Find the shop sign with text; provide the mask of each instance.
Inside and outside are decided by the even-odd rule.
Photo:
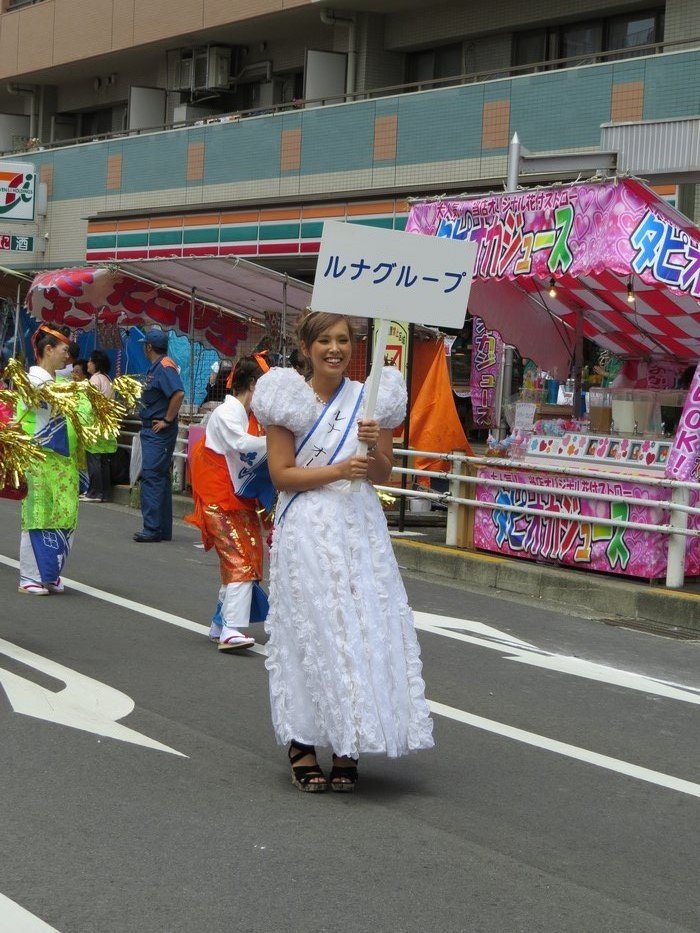
[[[0,162],[0,218],[7,220],[33,221],[35,210],[35,184],[36,176],[35,165],[28,163],[22,163]]]
[[[535,515],[502,509],[476,508],[474,542],[476,547],[510,556],[555,563],[646,579],[656,579],[665,576],[668,539],[664,534],[600,524],[598,519],[657,524],[663,516],[663,499],[669,492],[659,487],[650,487],[631,479],[627,481],[595,480],[574,476],[560,477],[517,469],[499,470],[484,468],[478,472],[480,477],[537,486],[535,490],[477,486],[477,499],[510,507],[519,507],[561,514]],[[700,574],[700,540],[689,539],[686,555],[686,575]],[[586,492],[615,496],[615,501],[586,499]],[[625,499],[649,499],[649,506],[632,505]],[[699,497],[693,492],[693,505]],[[581,521],[567,516],[581,516]]]

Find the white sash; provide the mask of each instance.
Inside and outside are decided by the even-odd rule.
[[[332,464],[339,460],[347,459],[356,451],[358,443],[356,425],[361,406],[364,389],[362,385],[345,378],[341,384],[325,405],[322,411],[309,431],[299,444],[295,451],[296,463],[298,467],[312,469]],[[283,492],[279,493],[276,512],[276,523],[280,522],[292,501],[301,493]],[[334,488],[350,488],[350,481],[340,480],[330,484]]]

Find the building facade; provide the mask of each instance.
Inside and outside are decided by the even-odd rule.
[[[571,0],[493,1],[346,0],[342,8],[311,0],[2,0],[0,19],[0,150],[5,161],[32,163],[47,194],[46,208],[31,223],[13,222],[4,233],[32,236],[32,251],[4,251],[4,265],[30,271],[108,259],[189,255],[244,255],[306,277],[313,273],[323,220],[330,217],[402,230],[411,196],[502,189],[510,139],[516,131],[527,150],[560,156],[615,151],[618,169],[646,177],[691,217],[700,218],[700,6],[697,0]],[[522,184],[568,179],[579,174],[575,167],[522,176]]]

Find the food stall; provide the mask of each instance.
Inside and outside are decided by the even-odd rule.
[[[477,548],[525,559],[546,561],[651,580],[666,573],[668,536],[652,530],[614,527],[610,520],[646,525],[669,521],[661,503],[670,499],[671,489],[652,482],[669,474],[684,395],[674,391],[673,374],[700,360],[700,230],[639,181],[616,178],[456,201],[440,199],[413,204],[407,227],[408,231],[477,241],[479,250],[469,311],[544,369],[575,376],[583,336],[627,360],[638,360],[646,379],[601,393],[590,392],[588,416],[547,418],[542,405],[537,418],[533,407],[516,423],[509,464],[486,465],[478,470],[477,500],[511,507],[507,510],[475,508],[474,544]],[[687,576],[700,575],[700,538],[689,538],[684,570]],[[588,522],[537,514],[541,510],[591,517]],[[700,527],[697,517],[690,515],[689,528]],[[528,484],[528,490],[513,488],[513,483]]]

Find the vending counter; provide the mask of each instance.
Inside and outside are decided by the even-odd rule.
[[[573,433],[560,436],[531,435],[520,467],[484,466],[479,468],[477,477],[510,482],[526,483],[538,489],[526,491],[493,485],[477,485],[476,497],[479,501],[584,515],[588,520],[582,522],[479,507],[475,508],[474,545],[480,549],[518,558],[564,565],[649,580],[662,579],[666,573],[668,535],[628,528],[618,528],[597,524],[596,518],[612,519],[643,523],[668,524],[670,512],[661,505],[670,499],[671,489],[647,484],[646,479],[663,477],[673,440],[667,437],[629,437]],[[583,467],[592,471],[625,473],[624,481],[543,471],[538,466]],[[687,540],[685,571],[687,577],[700,576],[700,537]],[[586,498],[589,493],[613,495],[616,499],[609,501]],[[647,499],[650,506],[629,504],[626,499]],[[700,517],[690,516],[689,527],[700,528]],[[696,506],[699,496],[691,493],[691,504]]]

